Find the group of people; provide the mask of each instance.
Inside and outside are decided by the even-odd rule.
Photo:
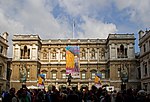
[[[53,87],[49,87],[49,89],[47,92],[44,90],[39,90],[37,89],[33,90],[29,90],[25,87],[20,88],[20,90],[16,91],[15,88],[12,88],[8,91],[10,92],[4,92],[2,95],[2,102],[150,102],[150,94],[142,93],[138,93],[138,90],[129,89],[121,91],[118,92],[114,90],[113,92],[109,92],[105,89],[107,88],[97,88],[94,86],[92,86],[91,90],[87,90],[89,89],[86,87],[80,89],[82,90],[78,90],[77,87],[63,87],[58,90],[57,90],[55,86],[51,86]]]

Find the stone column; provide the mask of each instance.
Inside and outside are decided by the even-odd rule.
[[[56,89],[59,90],[58,83],[57,81],[55,84],[56,85]],[[56,80],[58,80],[57,78]]]
[[[81,88],[79,81],[78,83],[78,90],[80,90],[80,86]]]
[[[87,49],[87,53],[88,51],[87,56],[88,61],[89,63],[90,52],[88,47]]]

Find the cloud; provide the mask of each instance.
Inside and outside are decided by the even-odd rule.
[[[83,37],[86,38],[105,38],[105,40],[108,36],[108,34],[117,32],[117,30],[116,25],[115,25],[111,23],[104,23],[98,20],[84,16],[83,19],[85,23],[83,23],[80,25],[80,29],[81,28],[83,32],[80,32],[79,38]]]
[[[101,11],[109,6],[111,2],[111,0],[106,0],[108,1],[104,0],[59,0],[59,4],[64,10],[71,15],[76,16],[81,16],[85,15],[88,16],[86,15],[90,16],[92,14],[93,16],[97,15],[99,11]]]
[[[77,38],[105,38],[107,37],[109,33],[115,33],[117,30],[116,25],[112,23],[110,23],[108,24],[103,22],[99,16],[100,16],[100,12],[103,12],[105,9],[106,8],[108,9],[111,4],[111,1],[109,0],[108,1],[104,0],[72,0],[59,0],[59,5],[64,9],[66,13],[73,16],[73,18],[80,17],[81,22],[76,25],[79,27],[75,29],[79,31],[76,31],[75,33]]]
[[[75,19],[76,23],[76,38],[105,38],[107,37],[109,33],[116,33],[121,30],[117,28],[119,28],[120,27],[122,31],[124,31],[128,28],[125,27],[131,28],[130,31],[136,30],[135,29],[135,27],[130,27],[131,24],[127,24],[130,23],[135,23],[135,25],[139,25],[139,27],[146,27],[150,26],[150,18],[149,20],[150,14],[149,7],[150,1],[148,0],[140,1],[142,0],[129,0],[128,2],[124,0],[68,0],[26,0],[22,1],[18,0],[13,1],[11,0],[1,0],[0,3],[0,23],[1,21],[0,29],[1,33],[6,31],[10,34],[9,41],[9,42],[13,43],[11,41],[13,34],[38,34],[42,38],[40,39],[62,38],[71,38],[72,36],[72,20]],[[105,23],[110,17],[110,23]],[[124,20],[124,19],[129,19],[130,21],[129,23],[128,20]],[[8,45],[12,47],[12,44]],[[126,21],[126,23],[123,22]]]
[[[150,18],[149,20],[150,15],[150,11],[149,7],[150,1],[148,0],[140,1],[142,0],[129,0],[128,2],[124,0],[114,0],[114,4],[115,3],[117,8],[119,9],[117,10],[124,11],[126,15],[129,15],[131,21],[135,22],[136,23],[141,27],[143,26],[148,27],[150,26]]]

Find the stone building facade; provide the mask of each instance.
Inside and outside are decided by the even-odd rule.
[[[5,90],[7,90],[9,88],[7,78],[7,61],[8,57],[7,56],[8,42],[7,40],[8,34],[9,33],[6,32],[2,33],[2,35],[0,35],[0,91]]]
[[[148,31],[143,32],[145,31],[139,31],[139,40],[140,54],[140,59],[139,57],[140,61],[141,75],[141,83],[142,89],[146,90],[149,94],[150,92],[150,30]]]
[[[122,84],[127,88],[131,87],[138,88],[140,84],[138,74],[137,59],[135,58],[134,45],[134,41],[135,39],[134,34],[109,34],[108,39],[42,39],[42,41],[38,35],[14,35],[13,40],[13,50],[12,67],[11,86],[19,89],[24,82],[21,82],[19,73],[21,68],[25,65],[27,75],[26,78],[27,78],[25,82],[27,86],[33,85],[37,85],[38,75],[41,73],[45,75],[45,88],[52,84],[58,88],[62,86],[67,86],[66,71],[66,49],[65,51],[66,46],[80,46],[80,79],[72,79],[71,85],[76,85],[79,89],[84,86],[88,86],[89,90],[94,83],[95,73],[100,72],[102,75],[101,79],[102,85],[108,85],[113,86],[117,89],[120,89]],[[128,80],[127,82],[122,82],[122,73],[126,73]]]

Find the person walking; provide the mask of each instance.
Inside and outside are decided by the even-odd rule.
[[[71,84],[71,79],[73,79],[72,75],[71,77],[71,72],[68,76],[68,80],[66,81],[69,83],[69,87]]]

